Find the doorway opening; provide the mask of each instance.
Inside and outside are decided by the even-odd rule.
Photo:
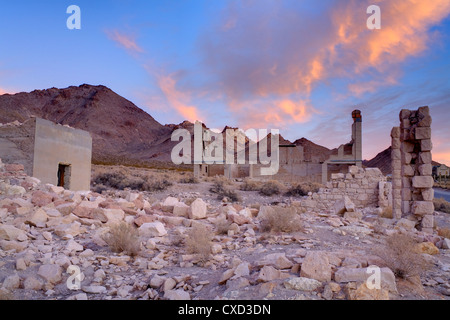
[[[58,166],[58,175],[57,173],[58,178],[58,182],[57,186],[60,186],[65,188],[66,189],[70,189],[70,188],[71,166],[67,164],[61,164],[61,162]]]

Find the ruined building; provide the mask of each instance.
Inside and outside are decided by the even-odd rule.
[[[90,190],[92,139],[88,132],[61,125],[39,118],[33,118],[21,124],[16,122],[0,126],[0,158],[6,163],[17,163],[23,165],[27,175],[36,177],[44,183],[48,183],[66,188],[73,191]]]
[[[195,176],[208,176],[223,175],[228,178],[241,178],[248,177],[264,179],[274,179],[293,182],[298,181],[308,181],[326,184],[330,180],[332,173],[347,173],[350,166],[362,167],[362,118],[360,110],[355,110],[351,113],[353,118],[351,141],[342,145],[331,153],[328,159],[324,160],[317,156],[311,155],[306,156],[303,147],[295,144],[279,144],[279,170],[275,175],[269,176],[265,176],[261,175],[261,168],[267,167],[267,165],[246,163],[235,164],[216,163],[212,164],[198,163],[194,163],[194,172]],[[238,143],[245,144],[245,139],[237,137]],[[207,143],[203,145],[205,149],[209,146]]]

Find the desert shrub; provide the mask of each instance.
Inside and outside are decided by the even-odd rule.
[[[200,223],[198,223],[191,227],[188,231],[186,237],[185,244],[185,248],[188,253],[194,254],[198,254],[201,260],[205,261],[209,259],[211,253],[212,241],[214,234],[208,227]]]
[[[438,235],[442,237],[450,239],[450,228],[439,228],[438,231]]]
[[[300,216],[296,212],[294,208],[290,207],[284,208],[275,206],[273,211],[269,211],[266,217],[261,220],[260,227],[261,232],[284,232],[288,233],[302,231],[304,228],[303,223]]]
[[[223,180],[217,179],[215,181],[210,189],[210,192],[217,194],[217,200],[221,200],[225,197],[229,199],[230,201],[235,202],[240,201],[240,198],[238,194],[233,190],[227,187],[225,187],[225,183]]]
[[[279,194],[283,192],[284,186],[279,182],[275,180],[270,180],[265,182],[260,186],[259,193],[266,196],[278,195]]]
[[[440,212],[450,213],[450,202],[447,201],[443,198],[434,198],[433,202],[436,211],[442,211]]]
[[[179,183],[186,184],[195,184],[199,183],[199,180],[196,178],[192,176],[190,177],[185,177],[180,179],[179,182]]]
[[[430,267],[428,262],[423,255],[417,252],[416,249],[417,243],[412,236],[407,234],[396,233],[387,237],[383,246],[375,248],[375,253],[385,262],[385,266],[391,269],[398,278],[409,279],[420,275]]]
[[[144,177],[133,175],[126,175],[121,172],[107,172],[98,174],[93,180],[93,190],[96,192],[107,190],[107,188],[112,188],[120,190],[127,188],[134,190],[154,192],[159,191],[165,190],[173,184],[166,177],[162,177],[144,176]]]
[[[109,233],[106,234],[103,238],[113,252],[121,253],[122,252],[128,255],[133,256],[137,255],[140,249],[140,245],[139,234],[137,229],[131,225],[125,222],[121,222],[112,226]]]
[[[243,182],[240,187],[240,190],[245,191],[259,191],[261,187],[261,182],[259,181],[253,180],[249,178],[245,178]]]
[[[308,195],[309,192],[315,193],[318,192],[322,185],[317,183],[311,182],[302,182],[304,183],[300,183],[292,185],[287,191],[285,195],[288,196],[300,197]]]

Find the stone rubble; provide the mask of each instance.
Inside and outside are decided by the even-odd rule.
[[[382,289],[370,290],[366,284],[368,267],[381,264],[380,259],[365,252],[346,249],[347,243],[372,246],[381,235],[374,230],[377,224],[384,224],[380,234],[386,235],[395,232],[411,232],[422,239],[418,250],[432,259],[440,268],[425,279],[425,287],[436,286],[442,296],[448,297],[450,264],[437,258],[448,254],[448,239],[416,230],[414,221],[406,219],[396,222],[376,216],[376,208],[366,208],[367,203],[377,203],[380,199],[378,189],[382,180],[378,171],[351,167],[347,175],[335,174],[327,189],[308,196],[292,206],[300,210],[305,226],[305,233],[260,233],[260,221],[270,212],[275,212],[276,206],[247,207],[237,204],[224,203],[216,206],[197,196],[189,205],[181,198],[169,196],[163,201],[155,201],[143,194],[127,191],[117,192],[116,196],[102,195],[91,192],[74,192],[40,182],[25,175],[21,166],[4,165],[0,164],[0,290],[26,298],[80,300],[103,299],[180,300],[203,299],[237,299],[253,297],[275,299],[287,294],[296,299],[396,299],[400,297],[393,271],[386,267],[381,268]],[[219,221],[230,224],[226,233],[214,235],[211,246],[211,254],[207,257],[187,252],[181,244],[189,229],[198,224],[204,224],[215,230]],[[104,240],[113,224],[128,223],[139,231],[140,253],[134,257],[111,251]],[[325,232],[339,239],[338,247],[331,247],[314,236]],[[312,202],[326,204],[323,210],[301,211]],[[69,290],[68,283],[74,284],[78,278],[80,283],[78,289]],[[69,270],[71,266],[78,266],[82,276]],[[341,190],[356,189],[346,197]],[[353,186],[356,180],[367,188]]]

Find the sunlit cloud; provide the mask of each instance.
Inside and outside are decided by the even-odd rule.
[[[163,75],[158,77],[158,84],[161,90],[170,104],[183,118],[192,122],[199,121],[204,121],[204,117],[200,115],[200,112],[198,108],[189,104],[191,99],[189,93],[183,92],[176,88],[177,81],[174,79],[174,75]]]
[[[117,30],[107,30],[106,33],[110,39],[114,41],[120,46],[132,52],[138,53],[142,53],[145,51],[137,44],[136,40],[134,36],[129,34],[126,34]]]

